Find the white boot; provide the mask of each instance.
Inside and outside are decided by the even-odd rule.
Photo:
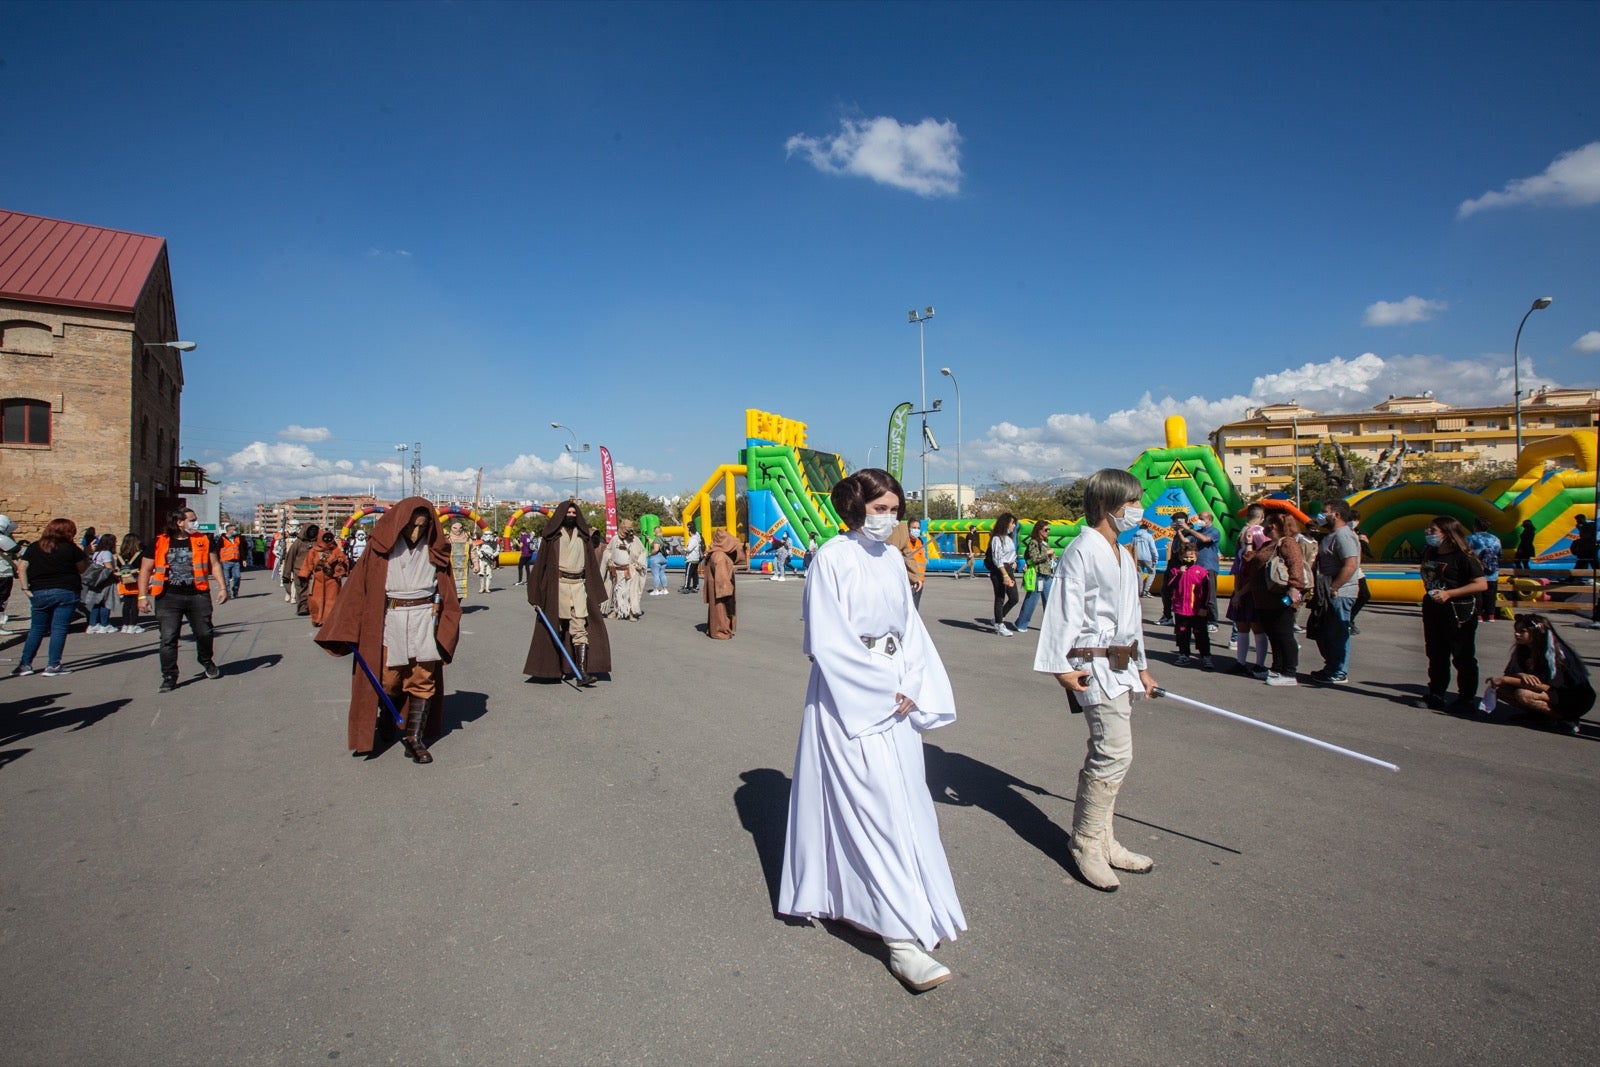
[[[1116,789],[1109,783],[1080,771],[1078,788],[1069,850],[1080,874],[1090,886],[1104,892],[1115,892],[1121,884],[1111,866],[1107,843],[1110,838],[1109,826]]]
[[[893,940],[884,938],[890,952],[890,971],[910,989],[920,992],[931,989],[945,982],[952,976],[952,972],[924,951],[917,942],[910,940]]]
[[[1114,817],[1115,799],[1123,783],[1119,781],[1112,786],[1111,810],[1105,824],[1105,839],[1109,864],[1113,869],[1134,873],[1146,873],[1153,869],[1154,864],[1152,858],[1128,850],[1114,838]]]

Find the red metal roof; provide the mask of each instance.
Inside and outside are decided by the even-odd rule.
[[[40,303],[83,307],[132,313],[164,248],[165,239],[0,210],[0,297]]]

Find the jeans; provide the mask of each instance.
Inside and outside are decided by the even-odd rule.
[[[1271,607],[1257,607],[1257,618],[1263,632],[1267,635],[1272,653],[1271,673],[1292,677],[1298,672],[1298,646],[1293,629],[1296,617],[1296,607],[1275,602]]]
[[[101,603],[89,608],[89,625],[93,627],[105,627],[110,625],[111,611],[108,603]]]
[[[1324,671],[1331,675],[1347,673],[1351,622],[1356,597],[1331,597],[1323,618],[1322,631],[1315,640],[1324,660]]]
[[[79,594],[68,589],[47,588],[33,591],[31,601],[31,620],[30,627],[19,662],[19,666],[31,666],[37,651],[48,631],[49,637],[47,666],[60,667],[69,626],[79,601]]]
[[[241,578],[242,566],[239,561],[224,561],[222,565],[224,586],[230,599],[238,597]]]
[[[666,569],[666,557],[651,556],[649,562],[652,578],[652,590],[661,590],[667,587]]]
[[[155,598],[155,614],[160,633],[159,657],[162,679],[176,681],[178,674],[178,642],[183,619],[188,620],[194,639],[198,660],[202,667],[211,665],[213,660],[212,600],[208,591],[182,595],[167,590]]]
[[[1009,585],[1005,584],[1006,575],[1003,568],[997,566],[989,575],[994,593],[994,602],[993,621],[998,624],[1004,620],[1005,616],[1018,603],[1018,595],[1015,580]]]
[[[1036,578],[1036,591],[1025,593],[1019,613],[1017,625],[1018,630],[1027,630],[1031,623],[1035,610],[1040,606],[1048,603],[1049,592],[1053,582],[1053,574]]]
[[[1458,619],[1453,604],[1436,605],[1426,600],[1423,605],[1422,618],[1430,693],[1442,697],[1449,691],[1452,665],[1455,669],[1458,696],[1469,697],[1476,696],[1479,688],[1479,670],[1476,658],[1475,644],[1478,620],[1474,614],[1463,621]]]

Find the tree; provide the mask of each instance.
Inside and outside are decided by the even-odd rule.
[[[956,501],[953,496],[947,493],[942,493],[931,496],[928,501],[928,514],[931,519],[956,519],[958,515],[958,509]],[[908,517],[920,517],[921,513],[920,509],[908,503]]]
[[[667,515],[671,509],[667,502],[640,490],[623,488],[616,491],[616,502],[618,518],[636,521],[644,514]]]
[[[996,485],[981,495],[975,503],[973,511],[985,515],[996,515],[1002,512],[1009,512],[1020,518],[1039,519],[1065,519],[1065,509],[1057,494],[1058,487],[1046,482],[1034,481],[1011,481],[999,480]]]
[[[1062,509],[1062,517],[1074,522],[1084,516],[1084,492],[1088,478],[1079,478],[1072,482],[1058,487],[1055,495]]]

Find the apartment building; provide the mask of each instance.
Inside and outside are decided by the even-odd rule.
[[[1267,405],[1249,412],[1246,418],[1217,428],[1209,438],[1239,492],[1247,498],[1277,491],[1292,491],[1296,468],[1314,469],[1313,455],[1331,436],[1352,453],[1374,462],[1397,436],[1416,453],[1407,460],[1425,456],[1444,463],[1446,469],[1463,469],[1479,463],[1515,461],[1516,424],[1513,404],[1484,407],[1454,407],[1436,399],[1431,391],[1411,396],[1393,396],[1365,411],[1325,414],[1293,402]],[[1600,412],[1600,389],[1546,389],[1534,393],[1520,407],[1523,446],[1580,428],[1593,427]]]
[[[356,511],[367,507],[392,505],[393,501],[381,500],[371,495],[336,495],[305,496],[274,502],[259,502],[255,507],[253,528],[255,532],[268,537],[274,536],[284,528],[299,530],[308,524],[339,529]]]

